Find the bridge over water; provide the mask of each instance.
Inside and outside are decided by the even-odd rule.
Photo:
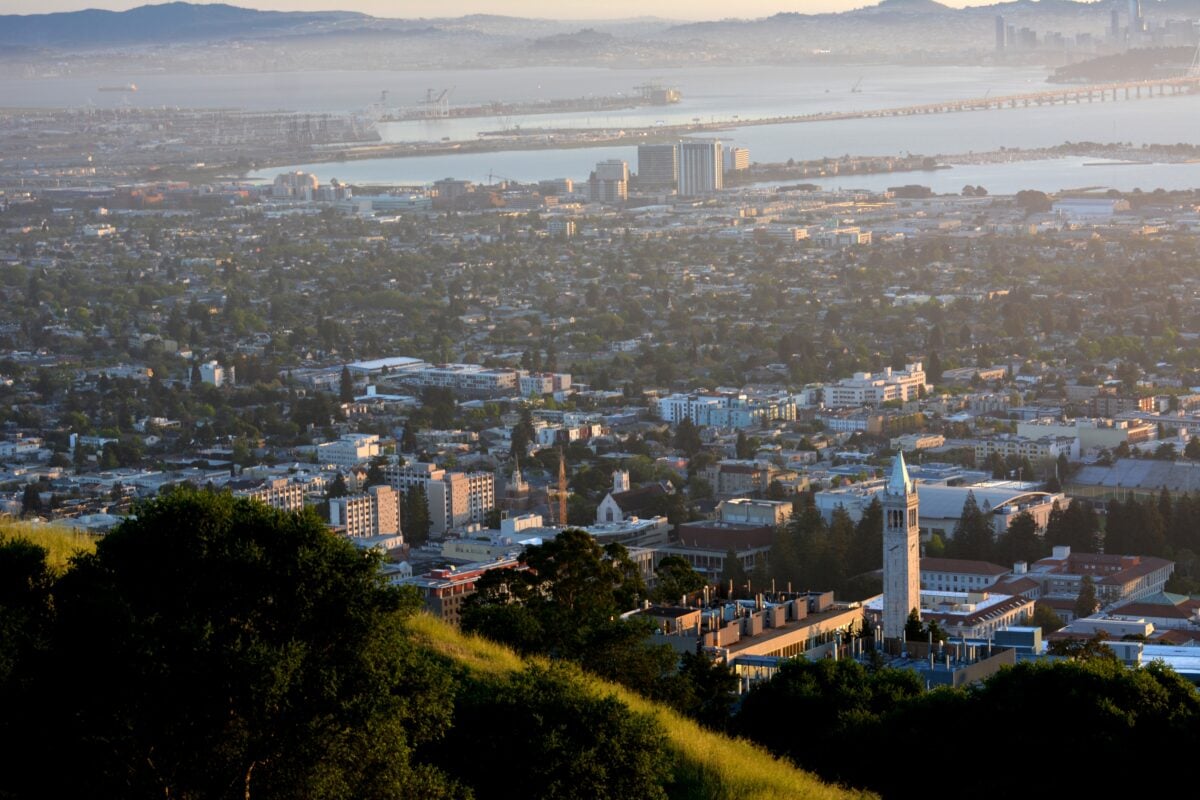
[[[696,123],[672,126],[659,126],[656,130],[660,132],[672,129],[682,131],[712,130],[755,125],[769,125],[910,116],[1101,102],[1108,102],[1190,94],[1200,91],[1200,75],[1187,75],[1168,78],[1100,84],[1063,86],[1045,90],[1017,94],[995,95],[906,106],[871,109],[821,112],[806,114],[744,119],[722,122]]]

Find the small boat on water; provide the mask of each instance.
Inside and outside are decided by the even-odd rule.
[[[136,84],[130,83],[125,85],[113,86],[104,86],[98,87],[98,91],[103,92],[137,92],[138,88]]]

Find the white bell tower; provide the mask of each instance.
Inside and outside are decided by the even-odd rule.
[[[882,500],[883,514],[883,589],[884,597],[882,634],[885,639],[903,638],[905,625],[910,612],[914,609],[920,614],[919,533],[918,497],[915,485],[909,477],[902,452],[896,456]]]

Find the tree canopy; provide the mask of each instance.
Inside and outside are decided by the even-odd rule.
[[[62,756],[57,743],[70,742],[71,770],[47,764],[35,774],[20,770],[17,779],[38,780],[44,795],[216,797],[293,796],[352,797],[452,796],[453,781],[410,758],[413,748],[438,737],[449,721],[450,684],[406,640],[402,619],[417,606],[414,596],[383,585],[375,559],[331,534],[313,513],[285,514],[255,502],[212,493],[180,490],[147,505],[99,543],[95,555],[82,555],[53,588],[54,619],[32,682],[39,699],[17,710],[29,763]],[[80,664],[87,664],[90,689],[62,691],[77,684]]]

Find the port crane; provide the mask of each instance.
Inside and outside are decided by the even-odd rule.
[[[850,93],[861,93],[861,85],[864,79],[863,77],[859,77],[855,84],[854,84],[850,90]]]
[[[448,97],[455,87],[439,90],[431,88],[426,90],[425,98],[420,104],[423,109],[423,116],[427,118],[445,118],[450,116]]]

